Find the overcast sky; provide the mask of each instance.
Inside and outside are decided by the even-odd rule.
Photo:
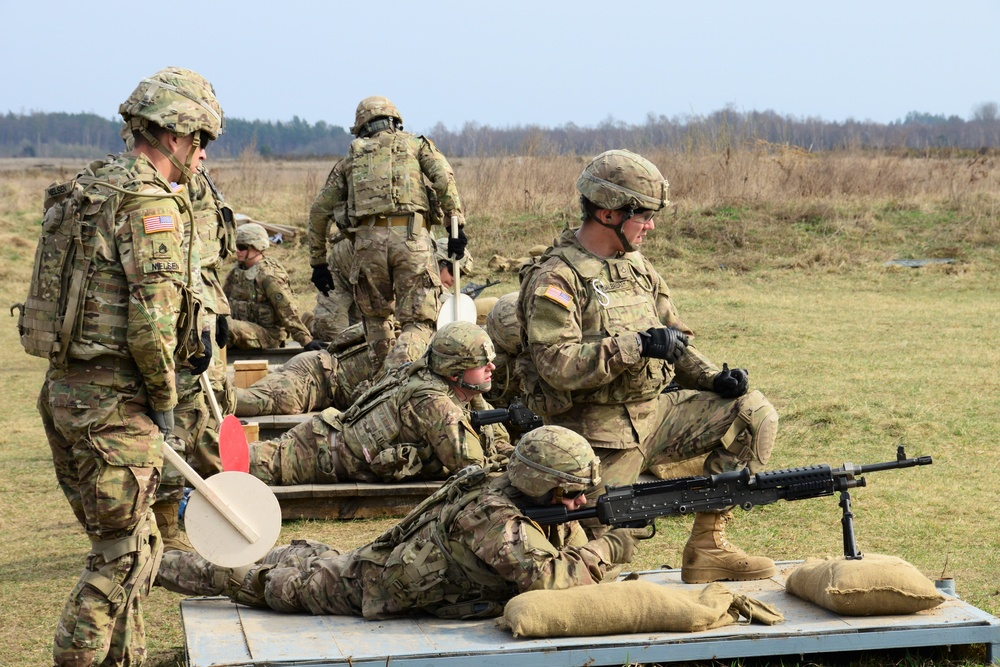
[[[913,111],[969,118],[977,104],[1000,101],[1000,0],[842,0],[834,3],[805,0],[496,1],[368,0],[314,2],[241,0],[170,3],[0,2],[0,112],[92,112],[110,118],[140,79],[169,64],[194,69],[212,81],[227,115],[244,119],[320,121],[349,128],[359,99],[382,94],[395,101],[409,130],[427,131],[440,121],[453,130],[468,122],[499,127],[530,124],[594,126],[610,117],[628,123],[642,123],[650,113],[670,117],[705,115],[729,106],[739,111],[771,110],[785,117],[891,122]]]

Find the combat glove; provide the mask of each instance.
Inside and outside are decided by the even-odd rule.
[[[464,256],[468,241],[467,237],[464,231],[464,226],[458,226],[458,238],[453,238],[449,236],[447,246],[448,256],[455,260],[461,260]]]
[[[746,369],[738,368],[731,369],[724,362],[722,371],[713,378],[713,391],[724,398],[735,398],[746,394],[748,387],[748,373]]]
[[[302,347],[306,351],[313,351],[320,350],[325,348],[327,344],[325,342],[314,339]]]
[[[640,356],[663,359],[672,364],[677,362],[685,353],[688,342],[688,338],[686,334],[675,327],[661,327],[659,328],[651,328],[638,334],[641,346]]]
[[[193,356],[188,359],[188,362],[191,366],[191,375],[199,375],[205,372],[208,368],[211,362],[212,356],[212,342],[209,330],[206,329],[201,332],[201,342],[205,352],[199,356]]]
[[[312,267],[313,270],[311,280],[315,287],[326,296],[333,290],[335,286],[333,278],[327,263],[322,263]]]
[[[622,564],[631,562],[637,550],[637,543],[640,538],[638,532],[628,528],[616,528],[606,533],[599,539],[605,542],[608,547],[610,562],[614,564]]]
[[[168,436],[173,431],[175,423],[173,409],[165,411],[150,411],[149,415],[164,436]]]
[[[224,315],[217,315],[216,321],[215,340],[217,345],[220,349],[226,347],[228,342],[229,330],[228,318]]]

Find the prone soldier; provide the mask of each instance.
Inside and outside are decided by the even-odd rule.
[[[243,417],[278,414],[283,415],[301,414],[333,407],[339,410],[346,410],[369,387],[373,374],[362,327],[359,323],[345,330],[331,342],[327,349],[300,353],[273,372],[269,373],[248,388],[236,388],[236,416]]]
[[[233,569],[217,567],[194,554],[175,552],[168,554],[160,571],[159,583],[172,591],[193,595],[227,595],[237,602],[288,612],[361,616],[376,619],[418,612],[449,619],[472,619],[498,616],[512,596],[529,590],[558,589],[597,584],[633,558],[638,537],[632,529],[618,528],[590,541],[576,522],[543,527],[524,516],[527,507],[562,505],[573,511],[586,503],[585,492],[600,482],[600,461],[584,438],[558,426],[545,426],[528,433],[518,444],[506,472],[489,474],[476,465],[457,473],[395,526],[373,542],[347,553],[316,542],[300,541],[272,550],[259,565]]]
[[[250,472],[269,485],[357,481],[390,482],[411,479],[442,479],[465,466],[506,459],[511,445],[505,429],[499,424],[483,428],[482,439],[469,422],[469,410],[489,408],[480,395],[490,388],[495,353],[492,343],[483,328],[467,322],[454,322],[443,327],[435,334],[423,357],[396,370],[386,371],[345,411],[330,407],[275,439],[250,444]]]

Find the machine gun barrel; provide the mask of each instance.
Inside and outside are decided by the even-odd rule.
[[[853,519],[850,509],[849,489],[866,486],[866,480],[858,475],[872,472],[932,464],[931,456],[906,458],[903,447],[898,447],[896,461],[858,466],[847,463],[836,469],[824,464],[770,471],[751,474],[747,469],[708,476],[695,476],[609,488],[598,498],[595,506],[572,511],[561,505],[527,508],[525,514],[541,525],[596,518],[600,523],[614,527],[651,525],[657,517],[683,515],[691,513],[725,510],[737,506],[748,511],[757,505],[767,505],[781,500],[790,501],[828,496],[841,492],[845,554],[849,558],[861,558],[855,547]]]

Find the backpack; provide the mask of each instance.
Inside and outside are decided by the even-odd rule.
[[[45,191],[42,232],[37,246],[28,294],[24,302],[13,304],[10,311],[19,310],[17,327],[21,344],[27,353],[61,365],[65,362],[70,345],[79,326],[84,306],[84,297],[96,247],[89,243],[98,229],[112,228],[121,203],[121,195],[163,197],[163,193],[149,194],[128,190],[97,176],[95,172],[106,163],[102,159],[89,164],[85,170],[71,181],[51,184]],[[145,183],[153,183],[152,176],[139,175],[135,180]]]
[[[114,218],[118,197],[98,193],[91,186],[102,181],[93,176],[94,162],[82,175],[68,182],[51,184],[45,191],[44,212],[41,235],[36,251],[31,281],[25,303],[13,304],[19,311],[17,326],[22,347],[31,355],[45,358],[60,364],[64,362],[82,309],[87,276],[94,251],[85,247],[85,241],[98,226]]]

